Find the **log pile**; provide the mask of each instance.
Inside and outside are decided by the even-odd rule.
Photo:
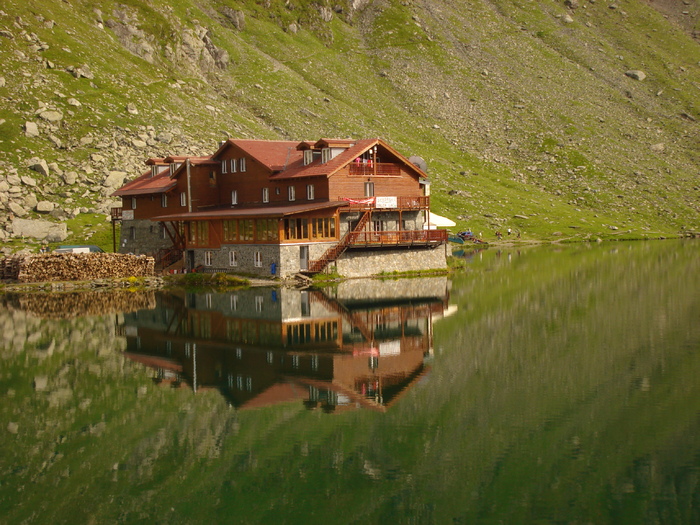
[[[109,278],[142,277],[154,276],[154,259],[151,257],[111,253],[48,253],[13,256],[2,261],[2,278],[16,280],[23,283],[57,281],[84,281]]]
[[[45,294],[8,294],[2,297],[0,304],[7,309],[26,312],[42,318],[59,319],[65,319],[89,316],[95,316],[131,312],[144,309],[153,310],[156,306],[155,293],[146,291],[111,290],[111,291],[76,292]]]

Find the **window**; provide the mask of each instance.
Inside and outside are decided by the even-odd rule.
[[[222,160],[221,163],[221,168],[222,174],[224,174],[228,173],[228,161],[226,160]]]
[[[257,267],[262,267],[262,256],[260,251],[256,251],[254,254],[254,266]]]
[[[232,173],[236,173],[237,171],[237,159],[230,159],[230,172]]]
[[[207,266],[212,266],[212,252],[210,251],[206,251],[204,255],[204,265]]]
[[[136,197],[132,197],[131,200],[131,210],[136,209]]]
[[[309,149],[304,151],[303,162],[304,165],[312,164],[313,160],[313,151]]]
[[[291,201],[295,201],[295,186],[289,186],[288,189],[288,200]]]
[[[212,171],[209,175],[209,186],[211,187],[215,187],[217,183],[216,180],[216,172]]]
[[[156,165],[152,165],[151,170],[151,177],[155,177],[158,173],[158,166]]]
[[[238,197],[237,190],[232,190],[231,193],[231,204],[233,205],[237,205],[238,203]]]
[[[186,206],[186,194],[187,193],[183,192],[181,193],[180,194],[180,204],[182,207]]]
[[[239,228],[239,239],[245,241],[253,241],[253,219],[243,219],[245,220],[240,220],[238,224]]]
[[[269,188],[263,188],[262,191],[262,202],[267,203],[269,202]]]
[[[167,208],[168,204],[167,194],[162,194],[161,197],[161,205],[163,208]]]
[[[257,219],[255,222],[255,236],[257,241],[278,241],[278,221],[275,219]]]
[[[190,242],[197,245],[204,246],[209,244],[209,221],[198,221],[191,223],[190,229]]]
[[[237,252],[233,250],[232,250],[230,251],[229,252],[229,265],[233,267],[237,266],[238,265],[238,261]]]
[[[167,231],[165,226],[163,222],[159,223],[160,231],[159,231],[161,240],[162,239],[166,239],[167,237]]]
[[[323,148],[321,152],[321,157],[322,163],[325,163],[331,160],[332,156],[330,148]]]
[[[373,197],[374,195],[374,183],[372,182],[365,182],[364,185],[364,189],[365,197]]]
[[[234,241],[238,240],[238,220],[234,219],[223,220],[223,235],[224,241]]]
[[[136,240],[135,227],[131,226],[129,232],[129,238],[132,240]]]
[[[245,172],[246,170],[246,158],[244,157],[240,159],[239,160],[239,171],[241,172]]]
[[[313,184],[308,184],[306,188],[307,190],[307,200],[314,200],[315,196],[315,188]]]

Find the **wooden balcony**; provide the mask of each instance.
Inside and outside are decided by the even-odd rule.
[[[383,247],[390,246],[432,246],[441,244],[447,242],[447,230],[436,229],[438,230],[413,230],[391,231],[367,231],[355,232],[347,248]]]
[[[356,162],[349,165],[349,175],[352,176],[365,177],[369,176],[374,177],[399,177],[401,174],[401,169],[399,165],[391,163]]]
[[[121,221],[122,219],[122,207],[114,207],[112,208],[111,209],[111,220],[114,221]]]
[[[430,203],[430,196],[416,196],[414,197],[370,197],[362,199],[338,199],[347,203],[350,210],[355,211],[359,210],[364,211],[395,211],[418,210],[425,210],[429,209]],[[395,206],[393,200],[387,203],[385,199],[396,199]],[[346,211],[348,208],[344,208]]]

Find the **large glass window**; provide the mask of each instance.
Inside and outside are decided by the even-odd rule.
[[[251,219],[239,220],[239,236],[240,240],[249,241],[253,241],[253,220]]]

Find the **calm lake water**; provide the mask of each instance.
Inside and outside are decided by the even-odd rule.
[[[485,251],[465,254],[467,270],[451,278],[348,282],[324,292],[264,288],[225,293],[151,293],[137,292],[0,296],[0,523],[33,523],[529,523],[700,524],[700,242],[663,241]]]

